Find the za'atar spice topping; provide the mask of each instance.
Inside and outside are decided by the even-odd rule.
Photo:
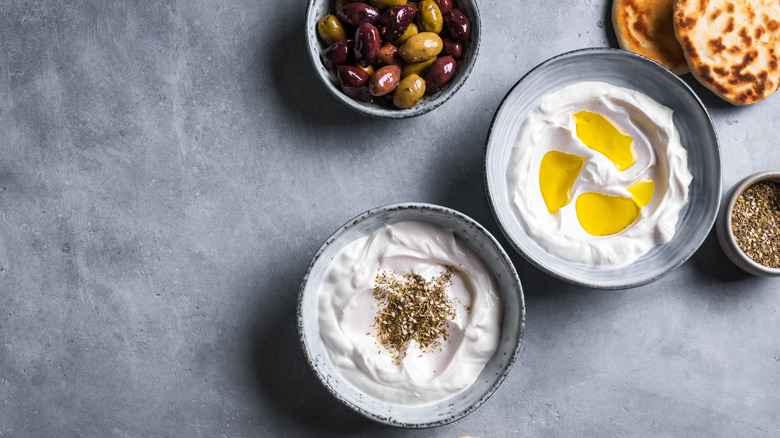
[[[385,270],[379,271],[375,280],[374,296],[379,302],[379,309],[374,323],[379,344],[389,350],[397,363],[404,358],[410,342],[415,341],[423,352],[431,352],[448,338],[448,322],[454,319],[456,314],[452,301],[448,296],[446,289],[451,285],[453,273],[459,272],[455,266],[446,266],[444,271],[429,281],[420,275],[412,273],[399,276],[393,271]]]
[[[749,258],[762,265],[772,268],[780,268],[780,184],[772,181],[763,181],[753,184],[743,191],[734,205],[731,217],[733,234],[739,247]]]

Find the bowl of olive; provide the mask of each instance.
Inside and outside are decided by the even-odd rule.
[[[435,109],[452,97],[468,78],[477,57],[481,32],[478,8],[475,0],[309,0],[307,12],[307,30],[308,52],[317,74],[330,92],[341,102],[356,111],[373,117],[395,119],[414,117]]]

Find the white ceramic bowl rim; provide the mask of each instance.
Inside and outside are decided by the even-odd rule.
[[[693,90],[679,77],[655,61],[635,53],[611,48],[587,48],[566,52],[547,59],[530,70],[510,88],[499,105],[491,122],[486,140],[486,158],[484,170],[485,184],[488,200],[499,227],[512,245],[525,259],[541,270],[558,279],[582,286],[601,289],[624,289],[637,287],[653,282],[666,275],[691,257],[704,241],[715,223],[722,188],[721,179],[721,167],[717,136],[707,109]],[[517,89],[527,80],[549,65],[570,58],[588,57],[592,55],[606,57],[632,59],[638,64],[645,63],[675,84],[681,87],[681,95],[687,96],[706,121],[713,141],[716,154],[713,158],[716,162],[716,174],[711,176],[712,181],[707,185],[712,192],[708,194],[708,215],[696,228],[695,240],[686,245],[685,251],[675,256],[674,262],[661,272],[651,275],[625,275],[623,280],[603,285],[592,279],[585,280],[567,272],[552,269],[534,258],[524,249],[522,244],[514,239],[506,224],[503,222],[493,197],[489,175],[489,161],[491,157],[491,140],[505,104]],[[683,222],[683,214],[689,211],[689,205],[692,201],[689,196],[689,201],[683,208],[678,226]],[[664,245],[658,245],[632,265],[637,263]],[[691,165],[690,150],[686,147],[689,153],[689,169]]]
[[[510,258],[495,238],[480,224],[464,214],[446,207],[424,203],[400,203],[375,208],[358,215],[351,219],[329,236],[316,253],[309,265],[303,278],[299,292],[297,312],[299,339],[307,362],[317,378],[331,395],[353,410],[375,421],[393,426],[407,428],[428,428],[441,426],[458,420],[473,412],[492,396],[510,372],[519,354],[525,327],[525,305],[523,292],[519,277]],[[500,373],[495,373],[495,379],[487,391],[480,396],[478,400],[467,409],[441,418],[418,422],[404,421],[369,411],[348,400],[332,388],[326,377],[333,377],[323,375],[307,344],[303,319],[302,308],[306,287],[313,269],[322,257],[328,246],[349,229],[359,224],[366,219],[382,213],[403,210],[416,210],[432,213],[441,213],[454,217],[477,230],[487,240],[489,245],[499,254],[500,261],[508,270],[511,277],[508,281],[512,281],[516,287],[516,291],[501,290],[503,301],[509,300],[506,294],[516,292],[519,308],[519,318],[517,332],[517,339]],[[502,322],[502,340],[512,334],[503,332],[508,323]],[[448,404],[447,399],[440,404]],[[482,374],[486,373],[487,367]],[[494,356],[498,355],[498,350]]]
[[[426,95],[420,103],[409,109],[399,109],[387,108],[374,104],[360,102],[350,98],[338,88],[322,64],[320,57],[319,41],[315,28],[317,20],[322,17],[316,15],[319,9],[315,7],[319,2],[316,0],[309,0],[306,15],[306,30],[308,54],[317,75],[331,93],[337,100],[351,109],[372,117],[384,119],[405,119],[421,115],[436,109],[450,99],[464,84],[472,71],[477,59],[481,38],[481,29],[480,16],[477,1],[473,0],[454,0],[458,3],[467,3],[473,10],[473,15],[469,17],[472,25],[471,42],[470,55],[464,53],[464,58],[468,58],[464,64],[462,59],[457,62],[458,73],[451,83],[442,90],[432,95]]]
[[[776,276],[780,276],[780,268],[773,268],[758,263],[745,254],[737,242],[732,230],[732,212],[738,198],[748,187],[756,183],[764,181],[774,181],[780,183],[780,171],[762,171],[744,178],[743,180],[736,184],[724,209],[725,232],[731,246],[735,252],[726,255],[739,257],[739,262],[747,264],[753,270],[757,271],[765,275]]]

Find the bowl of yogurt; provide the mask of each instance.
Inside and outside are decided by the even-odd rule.
[[[632,52],[610,49],[587,49],[566,53],[547,60],[526,74],[507,94],[494,117],[487,140],[485,168],[486,189],[494,215],[507,238],[527,260],[549,274],[569,282],[595,288],[619,289],[643,285],[662,277],[689,258],[706,238],[716,218],[721,191],[721,167],[717,137],[706,109],[690,87],[663,66]]]
[[[298,329],[304,354],[315,375],[333,396],[355,411],[378,422],[405,428],[425,428],[448,424],[474,411],[490,397],[507,376],[518,354],[524,330],[525,308],[521,283],[510,259],[492,235],[474,220],[452,209],[429,204],[405,203],[372,209],[352,219],[330,236],[314,256],[301,285],[298,307]]]

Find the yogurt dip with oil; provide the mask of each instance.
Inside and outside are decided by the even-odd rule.
[[[542,98],[529,114],[511,151],[507,173],[508,197],[514,216],[536,242],[552,254],[569,261],[600,268],[614,268],[630,264],[655,246],[670,241],[674,235],[679,213],[688,200],[688,187],[692,178],[687,166],[687,155],[673,121],[673,111],[640,92],[600,82],[580,82],[565,87]]]
[[[477,378],[497,349],[499,343],[502,311],[500,294],[491,273],[479,257],[451,231],[427,223],[408,221],[385,226],[365,237],[352,242],[338,252],[328,267],[318,297],[318,318],[321,335],[329,358],[339,374],[363,393],[380,400],[407,405],[427,405],[446,399],[467,389]],[[424,351],[413,340],[401,360],[379,344],[374,324],[379,304],[373,293],[378,272],[390,270],[400,275],[415,273],[429,280],[441,274],[449,265],[457,268],[447,289],[455,310],[455,319],[449,322],[448,339],[433,351]]]

